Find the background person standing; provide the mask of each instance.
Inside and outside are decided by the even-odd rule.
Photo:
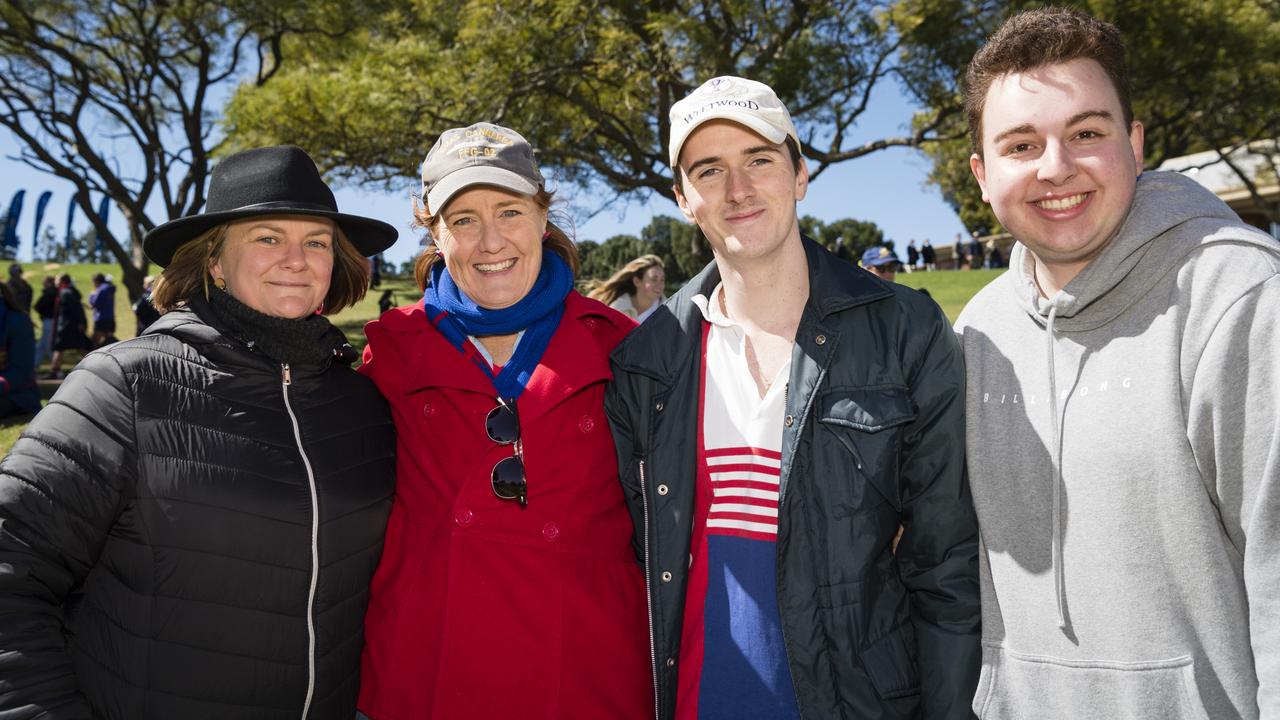
[[[31,310],[33,298],[33,290],[31,286],[23,277],[23,269],[20,263],[15,262],[10,265],[8,284],[13,293],[14,301],[20,310],[29,314]]]
[[[55,335],[55,328],[54,324],[58,294],[58,289],[53,276],[45,276],[42,281],[42,287],[41,294],[34,304],[34,309],[41,320],[41,331],[37,347],[35,362],[36,367],[51,357]]]
[[[116,328],[115,311],[115,287],[109,276],[98,273],[92,277],[94,288],[89,297],[89,302],[92,309],[93,323],[93,332],[90,343],[92,347],[96,348],[115,340],[114,332]]]
[[[0,377],[0,418],[36,413],[41,409],[40,395],[35,378],[35,344],[33,328],[29,312],[22,312],[9,285],[0,283]]]
[[[63,273],[58,278],[58,292],[55,305],[55,314],[53,352],[50,369],[47,378],[52,379],[61,379],[62,375],[61,367],[64,352],[68,350],[78,350],[86,353],[93,347],[86,333],[87,321],[81,295],[69,274]]]
[[[155,278],[149,275],[144,278],[143,285],[143,293],[133,305],[136,321],[136,328],[135,335],[141,336],[150,325],[160,318],[160,314],[153,305],[152,298],[152,291]]]
[[[922,241],[921,256],[926,271],[932,271],[936,270],[936,251],[932,245],[930,240],[927,238]]]

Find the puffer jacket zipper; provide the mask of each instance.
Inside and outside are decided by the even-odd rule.
[[[311,464],[303,446],[298,420],[292,409],[288,391],[291,381],[291,373],[289,364],[281,363],[282,391],[285,407],[291,421],[296,444],[308,478],[312,512],[311,535],[311,560],[312,568],[307,603],[308,653],[308,675],[307,690],[301,719],[306,720],[314,696],[316,672],[315,666],[316,636],[314,617],[314,603],[318,581],[319,563],[319,551],[318,546],[319,524],[318,492]]]
[[[653,680],[655,711],[655,719],[660,718],[659,677],[656,649],[653,604],[651,556],[650,558],[649,497],[645,474],[645,460],[641,459],[639,463],[639,477],[641,489],[643,525],[643,546],[646,599],[646,606],[648,613],[649,642]]]

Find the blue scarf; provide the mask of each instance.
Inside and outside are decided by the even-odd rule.
[[[544,248],[540,273],[528,293],[511,307],[493,310],[480,307],[458,288],[443,262],[437,262],[431,272],[431,283],[425,290],[423,302],[428,319],[456,349],[463,352],[469,336],[505,335],[525,331],[512,356],[496,377],[487,363],[476,357],[475,362],[491,378],[500,398],[514,400],[522,393],[556,330],[563,314],[565,298],[573,286],[573,274],[568,265],[554,252]]]

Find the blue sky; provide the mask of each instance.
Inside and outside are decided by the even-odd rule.
[[[925,183],[930,163],[918,152],[903,148],[891,148],[829,168],[811,184],[807,198],[800,203],[799,212],[829,221],[847,217],[876,222],[890,239],[897,241],[900,252],[909,239],[931,238],[935,245],[949,243],[956,233],[964,231],[959,220],[936,188]],[[21,259],[30,259],[35,200],[43,190],[52,190],[54,194],[43,221],[61,235],[72,188],[69,183],[36,171],[12,159],[17,153],[17,142],[7,130],[0,130],[0,203],[7,204],[15,191],[25,187],[27,196],[18,229]],[[398,264],[417,253],[421,232],[410,228],[409,194],[417,184],[409,179],[395,192],[339,186],[336,193],[340,210],[384,219],[400,231],[400,238],[387,257]],[[619,202],[588,219],[575,216],[576,238],[600,241],[619,233],[636,234],[656,215],[680,216],[675,204],[656,197],[643,201]],[[850,145],[905,132],[913,107],[892,87],[879,88],[859,127],[849,135]],[[125,228],[117,208],[111,208],[112,229],[122,234]],[[78,232],[90,225],[78,210],[72,227]],[[577,197],[578,205],[591,206],[590,198]],[[555,173],[549,173],[554,187]]]

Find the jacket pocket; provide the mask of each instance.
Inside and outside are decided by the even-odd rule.
[[[898,458],[900,446],[900,432],[894,429],[912,422],[915,417],[915,410],[905,387],[896,384],[857,387],[833,387],[820,395],[817,407],[819,421],[851,455],[856,469],[880,495],[896,509],[901,510],[901,501],[898,489]]]
[[[995,645],[984,644],[982,670],[972,709],[981,720],[997,720],[1034,717],[1050,720],[1057,718],[1159,718],[1163,720],[1209,720],[1195,682],[1192,658],[1184,656],[1166,660],[1139,662],[1115,662],[1091,660],[1072,660],[1014,652]]]
[[[908,623],[882,637],[860,652],[860,656],[863,667],[878,695],[884,700],[919,694],[918,656],[913,627]]]

